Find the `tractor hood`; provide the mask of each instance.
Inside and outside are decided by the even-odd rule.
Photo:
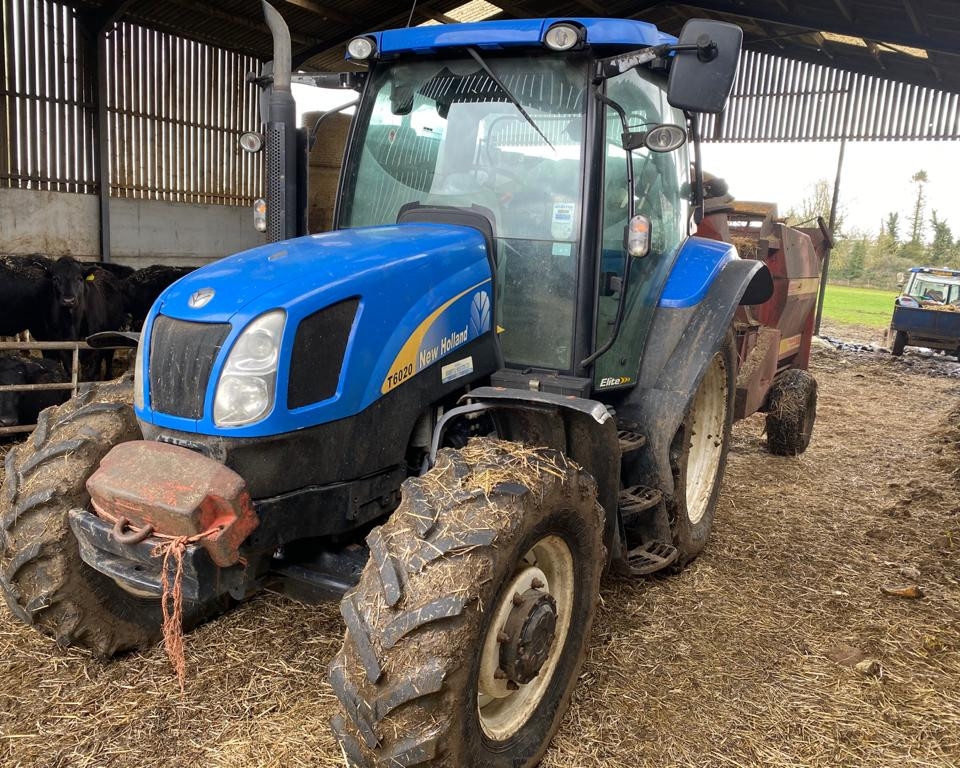
[[[236,254],[205,266],[185,276],[169,287],[158,299],[159,312],[168,316],[195,322],[229,322],[252,305],[261,306],[258,300],[269,293],[271,300],[261,311],[284,306],[290,301],[301,302],[316,294],[330,295],[332,304],[337,294],[354,295],[399,275],[409,280],[416,275],[417,284],[395,285],[397,291],[406,288],[411,296],[420,296],[438,276],[458,267],[465,258],[472,262],[478,248],[484,248],[482,235],[470,228],[432,224],[404,224],[339,230],[269,244]]]
[[[189,432],[246,437],[280,434],[354,415],[425,369],[458,359],[455,352],[492,329],[493,271],[484,236],[474,228],[445,224],[411,223],[340,230],[269,244],[224,259],[194,271],[168,288],[153,306],[144,328],[143,376],[146,398],[137,415],[146,422]],[[214,395],[225,361],[238,336],[255,318],[280,308],[285,312],[276,382],[276,400],[272,410],[258,422],[237,427],[219,427],[212,419]],[[287,393],[323,377],[337,390],[312,403]]]

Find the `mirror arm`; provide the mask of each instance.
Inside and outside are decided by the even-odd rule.
[[[367,71],[352,71],[350,72],[296,72],[291,75],[291,82],[318,88],[348,90],[361,90],[367,75]]]
[[[694,148],[694,221],[698,225],[702,222],[704,215],[704,189],[700,131],[699,126],[699,115],[695,113],[687,113],[692,135]]]
[[[331,115],[341,112],[346,109],[357,106],[360,101],[359,97],[351,101],[322,113],[317,119],[310,133],[308,147],[308,152],[312,150],[316,142],[318,130],[322,122]]]
[[[579,363],[581,367],[586,368],[613,346],[619,335],[625,310],[627,292],[633,259],[624,249],[625,264],[621,280],[619,300],[613,328],[607,341]],[[633,155],[632,150],[625,147],[627,165],[628,209],[628,223],[635,214],[635,189]],[[621,106],[601,92],[596,84],[594,94],[599,101],[612,109],[618,114],[624,135],[629,132],[626,114]]]
[[[598,61],[594,82],[599,82],[619,75],[664,57],[671,53],[696,52],[699,59],[705,62],[711,61],[718,56],[718,48],[716,43],[703,35],[695,44],[664,44],[647,48]]]

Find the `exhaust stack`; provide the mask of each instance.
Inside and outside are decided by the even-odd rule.
[[[267,240],[273,242],[298,236],[298,174],[297,151],[298,143],[295,104],[291,91],[291,43],[289,29],[281,14],[265,0],[261,0],[264,16],[273,38],[273,72],[268,94],[268,119],[265,132],[266,166]]]

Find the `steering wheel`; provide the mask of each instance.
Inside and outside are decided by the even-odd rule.
[[[522,182],[523,178],[521,174],[515,171],[493,165],[471,164],[441,175],[441,179],[445,182],[447,178],[453,175],[476,171],[485,171],[500,175],[514,182]],[[497,185],[492,183],[491,188]]]

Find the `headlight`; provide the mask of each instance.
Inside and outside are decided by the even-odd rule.
[[[134,404],[137,409],[143,409],[145,402],[145,395],[143,363],[144,353],[143,351],[146,341],[145,335],[141,334],[140,340],[137,346],[134,365]]]
[[[228,356],[218,382],[214,402],[214,421],[217,426],[238,426],[251,423],[263,417],[269,410],[275,399],[276,379],[281,338],[286,314],[283,310],[274,310],[258,317],[238,336]]]

